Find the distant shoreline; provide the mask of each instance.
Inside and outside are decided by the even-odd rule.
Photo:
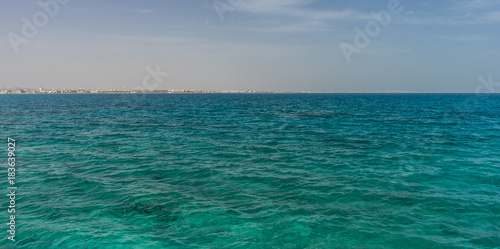
[[[374,92],[323,92],[301,91],[260,91],[248,90],[244,91],[230,90],[213,91],[207,90],[157,90],[147,91],[125,90],[106,89],[102,90],[71,89],[53,89],[47,90],[39,89],[41,90],[29,89],[0,89],[0,95],[69,95],[73,94],[74,95],[78,94],[82,95],[103,94],[477,94],[475,93],[443,93],[421,92],[400,91]]]
[[[218,95],[244,95],[273,94],[277,95],[294,94],[315,94],[348,95],[352,94],[371,95],[383,94],[390,95],[475,95],[478,93],[429,93],[407,92],[197,92],[175,93],[155,93],[151,92],[141,93],[126,93],[110,92],[108,93],[103,93],[0,93],[0,96],[17,95],[118,95],[122,94],[131,95],[211,95],[209,94]],[[500,95],[500,93],[492,93],[488,95]]]
[[[73,89],[56,89],[46,90],[24,89],[0,89],[0,95],[10,95],[15,94],[34,95],[41,94],[39,95],[54,94],[257,94],[261,93],[274,94],[301,93],[321,93],[319,92],[297,91],[258,91],[248,90],[244,91],[230,90],[213,91],[207,90],[156,90],[148,91],[126,90],[95,90]]]

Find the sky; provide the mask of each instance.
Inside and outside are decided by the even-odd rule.
[[[0,0],[0,88],[15,88],[146,89],[150,90],[171,89],[346,92],[473,92],[484,82],[478,78],[489,79],[490,83],[500,82],[500,0],[234,0]]]

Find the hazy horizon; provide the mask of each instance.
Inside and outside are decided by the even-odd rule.
[[[143,89],[247,90],[266,91],[365,92],[471,93],[478,90],[494,92],[500,81],[499,41],[500,35],[495,31],[500,23],[500,2],[491,0],[429,1],[394,0],[366,1],[282,0],[268,1],[262,0],[152,1],[111,1],[44,0],[40,1],[1,1],[0,32],[4,35],[0,41],[1,65],[0,88],[22,87],[26,88]]]

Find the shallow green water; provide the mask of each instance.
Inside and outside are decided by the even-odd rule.
[[[471,95],[228,95],[66,95],[0,96],[0,132],[5,150],[8,136],[17,139],[17,220],[16,243],[7,240],[8,196],[0,200],[4,224],[2,246],[17,248],[500,248],[500,96],[479,97]],[[0,157],[6,167],[8,158],[5,154]],[[0,188],[7,193],[7,181]]]

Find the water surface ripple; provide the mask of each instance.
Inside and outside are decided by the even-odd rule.
[[[500,96],[494,95],[474,101],[475,95],[395,95],[357,94],[335,95],[324,94],[246,95],[32,95],[0,96],[0,129],[3,139],[10,135],[18,140],[18,195],[16,248],[373,248],[500,248],[500,153],[497,147],[500,143]],[[12,245],[9,240],[3,239],[0,246]],[[0,208],[7,211],[7,197]]]

